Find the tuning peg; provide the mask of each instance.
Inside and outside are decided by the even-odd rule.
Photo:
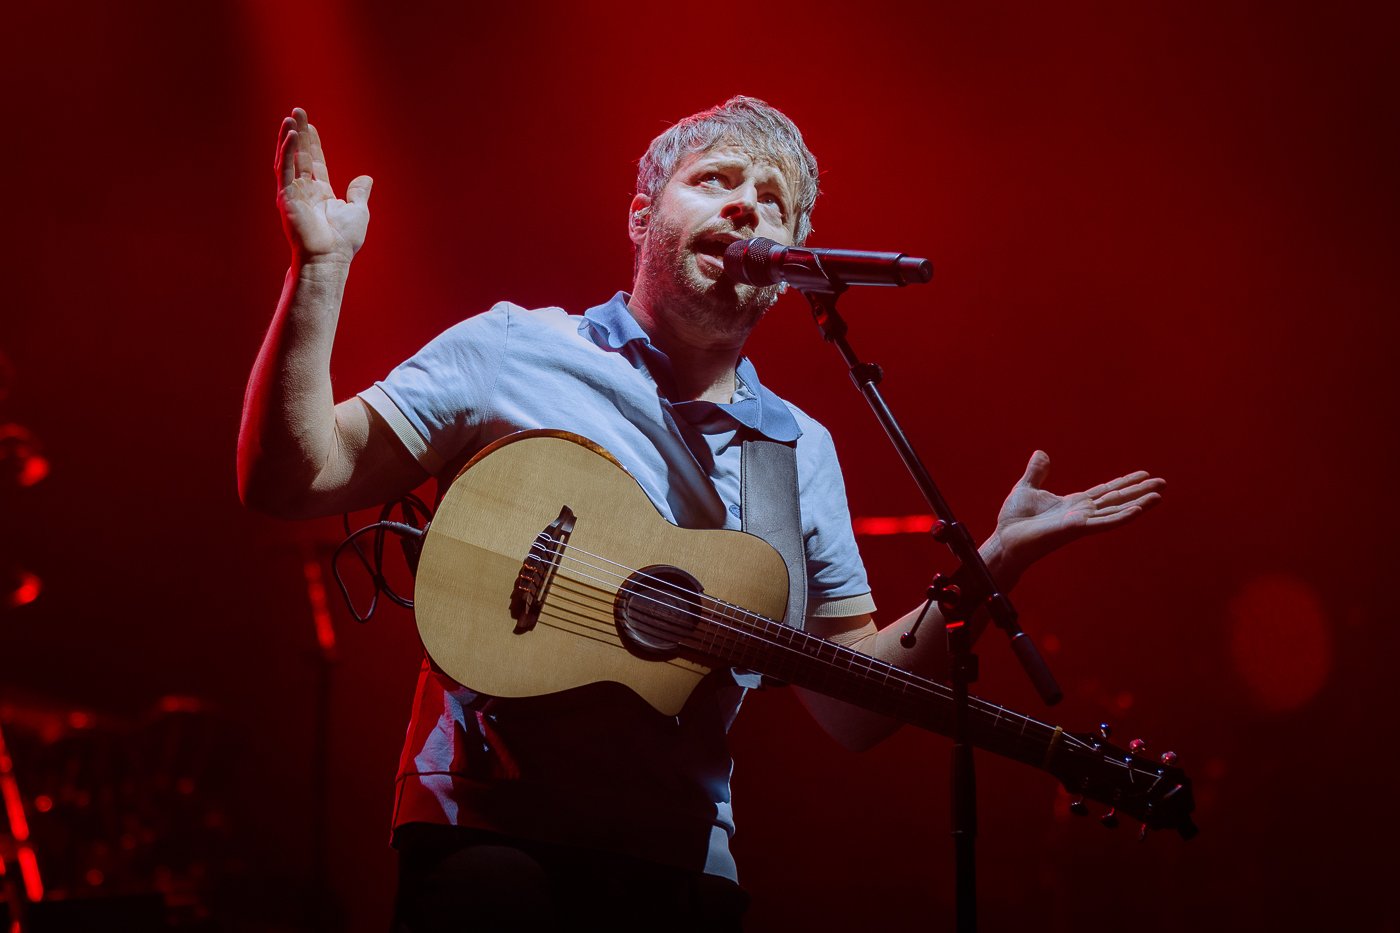
[[[1116,808],[1111,808],[1104,815],[1100,817],[1100,822],[1105,828],[1114,829],[1120,824],[1116,812]]]
[[[1143,740],[1138,738],[1133,740],[1129,744],[1128,749],[1132,754],[1136,755],[1145,751],[1147,747],[1147,743]]]
[[[1106,740],[1110,738],[1113,730],[1110,724],[1105,722],[1099,725],[1099,733],[1102,738]]]
[[[1084,797],[1080,796],[1069,803],[1069,811],[1073,814],[1079,816],[1087,815],[1088,808],[1084,801]]]
[[[1138,842],[1144,842],[1149,834],[1149,828],[1146,824],[1142,824],[1139,829],[1138,836]]]
[[[1163,765],[1170,766],[1174,766],[1178,760],[1178,755],[1173,751],[1165,751],[1160,757],[1160,761]]]

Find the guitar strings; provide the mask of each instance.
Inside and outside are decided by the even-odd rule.
[[[551,595],[559,595],[559,602],[568,603],[576,609],[558,611],[553,608],[541,613],[541,620],[551,617],[565,623],[594,632],[599,635],[584,635],[577,632],[572,633],[618,650],[627,650],[619,641],[615,627],[596,614],[600,607],[611,618],[613,600],[608,596],[609,584],[600,578],[573,570],[566,573],[561,569],[554,579],[566,585],[551,589]],[[1138,790],[1140,794],[1152,795],[1168,778],[1165,772],[1131,757],[1125,759],[1103,754],[1101,760],[1126,768],[1129,787],[1137,787],[1136,777],[1143,777],[1147,783]],[[970,694],[969,703],[985,715],[993,715],[990,710],[997,712],[989,728],[994,732],[1003,720],[1011,727],[1018,720],[1022,723],[1020,734],[1024,737],[1027,725],[1053,733],[1058,730]],[[1059,739],[1067,752],[1100,753],[1102,749],[1067,732],[1059,731]],[[1103,796],[1104,792],[1088,793],[1086,787],[1078,791],[1131,812],[1136,812],[1131,801],[1120,797],[1113,799]],[[940,692],[948,689],[942,685],[919,677],[927,683],[927,687],[917,683],[911,685],[928,693],[934,693],[929,687],[936,687]],[[571,562],[614,576],[620,576],[576,558],[568,558]],[[659,628],[677,629],[677,625],[660,617],[653,617]],[[565,617],[562,612],[576,611],[585,621],[581,622]],[[640,600],[661,603],[653,597],[638,594]],[[742,631],[717,623],[718,627],[744,635]],[[679,667],[675,659],[657,659]],[[563,624],[544,622],[564,631]],[[602,584],[597,586],[586,583],[584,578]],[[595,604],[592,609],[587,604],[588,600]],[[1148,800],[1149,814],[1153,802]],[[1045,763],[1041,769],[1051,770]],[[602,623],[590,626],[589,621]],[[1055,740],[1052,734],[1047,741]],[[882,665],[887,663],[872,659]],[[853,652],[857,657],[866,657]],[[743,642],[742,638],[732,641]]]
[[[557,553],[561,559],[567,558],[583,566],[623,581],[630,577],[647,581],[652,585],[637,587],[680,597],[684,600],[708,604],[712,613],[720,613],[727,609],[736,614],[733,621],[743,621],[743,617],[754,623],[761,623],[762,631],[755,629],[750,633],[724,624],[715,619],[713,624],[723,630],[751,636],[780,649],[797,650],[769,637],[778,632],[790,635],[800,633],[778,621],[700,592],[696,592],[644,571],[632,568],[603,556],[566,543],[565,551]],[[580,560],[567,552],[576,552],[606,563],[625,572],[621,573]],[[854,658],[864,659],[897,671],[901,669],[882,661],[847,649]],[[686,611],[682,613],[704,622],[707,616]],[[611,586],[614,591],[618,588],[599,578],[590,577],[605,587]],[[531,544],[531,550],[544,547],[537,541]],[[663,604],[661,599],[652,597],[653,602]],[[729,642],[743,644],[742,638]],[[545,551],[546,556],[554,556],[552,552]]]
[[[905,684],[948,700],[952,691],[942,684],[904,670],[888,662],[836,645],[837,650],[862,664],[868,673],[876,673],[878,669],[884,669],[887,684],[889,674],[895,673],[906,678]],[[747,631],[727,625],[717,620],[710,620],[712,625],[720,630],[738,636],[725,639],[720,644],[742,646],[746,640],[757,640],[771,647],[807,658],[800,650],[772,638],[769,631]],[[1000,714],[1009,714],[1008,718],[1022,720],[1023,728],[1030,723],[1052,733],[1053,727],[971,695],[970,700],[980,704],[983,712],[990,714],[989,710],[995,710]],[[636,576],[656,581],[683,597],[692,598],[703,595],[675,585],[668,581],[640,571],[632,571]],[[562,559],[567,558],[574,563],[606,575],[625,580],[623,575],[564,553],[559,555]],[[569,544],[568,549],[602,561],[625,570],[630,570],[625,565]],[[766,627],[778,624],[759,614],[750,612],[739,607],[731,607],[746,615],[763,622]],[[707,621],[707,616],[677,607],[673,607],[678,615],[689,616],[701,622]],[[584,573],[587,578],[608,587],[610,582]],[[660,604],[664,604],[659,598],[642,595],[643,599]],[[644,587],[656,592],[663,592],[660,588],[653,586]],[[594,596],[611,605],[611,598]],[[677,628],[674,623],[664,622],[674,632]],[[709,602],[719,604],[714,598],[705,596]],[[705,650],[702,646],[694,645],[701,651]],[[605,629],[611,631],[611,625]]]
[[[714,613],[727,608],[762,623],[763,631],[755,630],[747,631],[726,625],[715,618],[667,603],[661,599],[638,592],[633,594],[659,605],[670,605],[676,614],[690,617],[702,622],[710,621],[713,627],[723,632],[734,633],[740,637],[729,639],[725,644],[742,646],[747,641],[757,640],[775,648],[798,651],[792,647],[770,637],[778,628],[798,635],[797,630],[787,628],[765,616],[717,599],[701,592],[696,592],[640,570],[634,570],[600,555],[572,546],[565,546],[571,550],[627,571],[626,575],[586,562],[567,553],[559,553],[559,557],[625,582],[628,577],[651,581],[662,586],[640,584],[637,589],[678,596],[687,602],[710,602]],[[882,661],[847,649],[852,657],[866,663],[874,663],[895,670],[899,669]],[[585,574],[584,576],[615,592],[618,588],[609,581]],[[614,601],[608,597],[597,597],[610,605]],[[674,633],[678,628],[672,623],[666,622]],[[698,650],[705,651],[704,646],[694,645]]]
[[[660,577],[627,567],[606,557],[566,543],[564,552],[546,554],[624,581],[630,576],[660,584],[639,587],[659,593],[680,596],[687,601],[706,601],[716,606],[722,605],[763,623],[764,628],[779,624],[763,616],[682,587]],[[711,640],[710,645],[743,646],[747,640],[757,640],[771,647],[805,658],[809,657],[796,648],[773,638],[770,631],[747,631],[654,597],[637,592],[636,596],[659,605],[669,605],[679,615],[691,617],[702,623],[707,622],[722,633],[732,633],[731,637],[720,636]],[[927,678],[905,671],[890,663],[837,645],[837,650],[864,665],[868,673],[874,674],[883,668],[887,684],[890,673],[897,673],[905,686],[945,699],[951,699],[951,689]],[[1053,727],[970,694],[969,703],[985,716],[993,716],[992,728],[1004,718],[1009,722],[1020,721],[1022,733],[1029,725],[1053,734]],[[575,591],[610,606],[613,600],[592,590],[610,588],[610,581],[588,574],[580,575],[601,585],[598,589],[585,584]],[[577,558],[571,552],[582,554],[629,572],[625,575]],[[1062,733],[1064,740],[1086,749],[1092,748],[1089,744],[1069,733]],[[683,631],[676,623],[652,617],[672,633]],[[594,630],[613,634],[612,626],[606,625]],[[562,579],[577,583],[580,579],[562,575]],[[538,542],[533,542],[530,550],[544,547]],[[692,644],[698,651],[706,652],[703,646]]]
[[[540,616],[540,623],[619,650],[627,650],[620,642],[615,626],[598,614],[599,606],[589,606],[579,596],[583,596],[604,609],[607,619],[611,619],[611,599],[601,594],[602,588],[584,584],[580,586],[562,586],[551,590],[551,596],[559,596],[558,600],[544,607]],[[674,658],[656,660],[673,666],[685,668],[685,664]],[[557,579],[572,583],[576,578],[561,574]]]
[[[555,579],[571,585],[560,588],[566,596],[571,595],[591,600],[596,604],[607,607],[610,615],[613,600],[605,594],[616,591],[609,581],[577,570],[566,573],[561,570]],[[1024,736],[1028,726],[1050,735],[1045,741],[1053,741],[1055,728],[970,694],[968,704],[983,715],[993,717],[989,727],[994,732],[1004,720],[1009,727],[1020,721],[1020,734]],[[950,692],[945,686],[910,673],[884,662],[847,649],[846,653],[913,678],[905,684],[925,694],[947,699]],[[1119,760],[1105,754],[1102,759],[1125,767],[1131,783],[1134,776],[1142,776],[1151,783],[1145,790],[1149,793],[1166,778],[1164,772],[1150,765],[1145,767],[1134,756]],[[789,651],[797,650],[757,634],[751,634],[716,621],[713,625],[722,631],[734,633],[738,637],[725,639],[732,644],[743,644],[746,636]],[[1084,753],[1099,753],[1102,748],[1061,730],[1058,735],[1066,750]],[[582,626],[609,635],[604,639],[593,639],[608,646],[626,650],[618,643],[614,627],[605,623],[599,626]],[[559,554],[561,559],[618,579],[624,579],[618,573],[566,554]],[[697,596],[692,591],[672,585],[667,581],[638,571],[639,576],[647,577],[668,585],[688,597]],[[677,624],[662,617],[652,617],[658,627],[677,631]],[[576,547],[577,552],[625,569],[624,565]],[[661,600],[643,594],[636,594],[638,598],[661,605]],[[705,616],[684,609],[683,614],[705,621]],[[595,586],[585,583],[574,572],[601,585]],[[766,617],[744,611],[748,615],[767,622]],[[659,587],[649,587],[654,592],[662,592]],[[1118,805],[1123,806],[1127,801],[1119,800]],[[682,636],[690,630],[681,630]]]
[[[568,553],[560,553],[560,557],[603,574],[623,580],[630,576],[653,581],[677,595],[687,599],[703,599],[716,606],[723,606],[762,623],[764,629],[748,631],[724,624],[716,619],[712,620],[712,625],[724,632],[734,633],[739,637],[730,639],[725,643],[742,645],[745,640],[757,640],[772,647],[795,653],[804,658],[808,657],[798,649],[771,637],[775,631],[794,634],[800,633],[762,615],[676,585],[665,579],[631,568],[605,557],[571,545],[566,545],[567,550],[579,553],[627,571],[626,575],[581,560]],[[948,690],[943,686],[884,661],[827,641],[838,651],[863,664],[872,674],[876,666],[886,669],[886,674],[897,673],[925,682],[931,687]],[[705,615],[675,607],[678,614],[689,616],[703,622],[708,621]],[[584,575],[607,588],[618,589],[608,581],[595,577]],[[658,592],[667,592],[660,587],[648,586],[642,588]],[[653,602],[664,605],[661,599],[643,596]],[[599,597],[611,604],[611,598]]]
[[[969,695],[969,705],[984,716],[992,717],[990,728],[995,731],[1001,723],[1013,727],[1020,723],[1020,733],[1024,735],[1028,727],[1042,732],[1042,739],[1048,741],[1056,730],[1051,726],[973,695]],[[562,588],[566,594],[575,595],[582,594],[611,609],[612,600],[599,592],[607,586],[605,581],[587,574],[580,576],[602,583],[603,587],[590,586],[571,573],[561,572],[556,579],[579,585]],[[870,658],[874,663],[883,667],[889,667],[910,677],[904,685],[922,693],[950,701],[951,690],[945,686],[905,671],[878,659]],[[618,643],[614,626],[605,623],[597,626],[583,626],[600,633],[606,632],[609,637],[605,639],[591,639],[622,651],[626,649]],[[1068,732],[1060,732],[1061,741],[1077,750],[1092,752],[1097,750],[1093,745]],[[724,640],[729,644],[743,644],[748,633],[719,623],[713,623],[720,629],[735,633],[741,637]],[[677,625],[655,617],[658,628],[668,627],[675,633]],[[1155,771],[1131,767],[1132,772],[1156,777]],[[654,598],[640,594],[639,599],[660,603]],[[779,643],[768,642],[776,647],[796,651]],[[591,567],[587,562],[571,559],[573,563]],[[850,653],[860,658],[869,657],[856,652]],[[760,635],[750,636],[762,640]],[[689,614],[705,621],[703,617]]]
[[[693,644],[702,654],[711,653],[719,646],[744,646],[753,641],[806,660],[811,658],[799,649],[771,637],[775,620],[720,600],[567,543],[560,552],[551,552],[537,541],[531,544],[532,551],[540,547],[546,558],[553,557],[620,581],[635,577],[634,598],[668,607],[676,616],[692,618],[709,625],[712,630],[708,648]],[[1064,752],[1099,754],[1103,762],[1125,767],[1130,785],[1138,775],[1148,780],[1148,794],[1167,778],[1165,771],[1149,764],[1146,768],[1136,756],[1117,757],[1103,752],[1103,747],[973,695],[968,695],[968,707],[991,720],[987,727],[994,735],[1003,722],[1012,728],[1019,722],[1022,737],[1029,728],[1039,731],[1050,743],[1058,733]],[[916,675],[876,658],[836,645],[837,652],[860,662],[870,675],[883,668],[887,686],[891,672],[899,677],[905,689],[943,700],[951,699],[951,689],[935,681]],[[564,573],[561,565],[555,579],[570,585],[559,589],[578,597],[580,610],[584,599],[591,599],[610,615],[614,600],[607,593],[617,593],[620,584],[579,570]],[[744,630],[690,609],[686,603],[705,604],[734,611],[733,621],[742,622],[744,617],[763,626]],[[612,624],[593,626],[568,619],[573,624],[608,637],[584,636],[624,651]],[[661,615],[650,617],[655,630],[672,632],[680,642],[695,629]],[[578,558],[578,553],[623,570],[626,574]],[[640,591],[681,598],[682,606]],[[598,586],[587,584],[579,577],[594,581]]]

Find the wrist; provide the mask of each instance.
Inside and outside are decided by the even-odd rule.
[[[979,552],[994,580],[1003,591],[1008,591],[1015,585],[1026,568],[1027,563],[1019,559],[1003,540],[999,533],[995,532],[979,547]]]
[[[306,254],[293,250],[291,268],[299,278],[315,281],[329,282],[343,282],[348,276],[351,258],[338,254]]]

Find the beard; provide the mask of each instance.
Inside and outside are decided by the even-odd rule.
[[[719,232],[730,233],[732,229],[699,231],[687,237],[661,214],[654,214],[646,245],[639,262],[638,277],[649,282],[657,309],[673,315],[710,334],[723,339],[745,338],[780,295],[778,286],[758,287],[734,283],[724,276],[714,280],[702,271],[696,259],[696,243]]]

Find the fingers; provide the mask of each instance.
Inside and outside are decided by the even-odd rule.
[[[281,177],[282,166],[284,161],[288,134],[295,131],[295,120],[290,116],[283,119],[279,129],[274,156],[274,168],[279,178]]]
[[[308,147],[311,161],[311,172],[314,179],[325,182],[329,184],[329,176],[324,154],[318,132],[315,126],[307,124],[309,143]]]
[[[293,122],[289,119],[284,121],[275,163],[275,168],[280,187],[285,189],[291,186],[294,182],[296,175],[295,169],[296,133]]]
[[[365,175],[354,178],[350,183],[347,190],[347,202],[353,204],[360,204],[367,205],[369,200],[373,183],[372,177]]]
[[[290,139],[290,161],[293,167],[293,180],[310,175],[310,133],[305,110],[299,108],[294,108],[289,118],[290,124],[287,134]]]
[[[294,178],[310,180],[311,176],[310,156],[305,144],[307,133],[297,131],[294,135],[296,146],[294,152]]]
[[[279,185],[284,189],[290,187],[298,177],[312,174],[310,155],[311,131],[303,108],[294,108],[291,115],[283,119],[280,127],[274,166]]]
[[[1159,504],[1162,500],[1159,490],[1166,484],[1160,480],[1155,480],[1143,484],[1122,501],[1112,504],[1104,504],[1096,499],[1092,514],[1088,516],[1084,523],[1084,527],[1091,531],[1105,530],[1126,523]],[[1120,492],[1127,495],[1129,490],[1124,490]]]
[[[323,149],[318,130],[309,121],[305,110],[298,106],[283,120],[280,128],[274,166],[282,197],[285,201],[298,200],[308,203],[332,200],[336,197],[331,186]],[[368,176],[359,176],[352,181],[346,193],[346,203],[367,205],[374,180]]]
[[[329,173],[323,146],[317,128],[309,122],[307,114],[303,108],[297,107],[282,122],[279,132],[274,168],[280,184],[285,187],[298,178],[305,178],[330,185]]]
[[[1107,530],[1129,521],[1142,513],[1144,508],[1137,506],[1123,507],[1121,511],[1115,511],[1111,514],[1096,514],[1086,519],[1084,526],[1087,530],[1094,531]]]
[[[1030,458],[1022,478],[1018,481],[1018,485],[1029,486],[1035,488],[1042,488],[1043,484],[1050,474],[1050,458],[1043,450],[1036,450]]]
[[[1086,491],[1089,496],[1096,498],[1142,482],[1151,475],[1146,471],[1135,471],[1094,487]],[[1164,486],[1165,482],[1161,480],[1154,480]]]
[[[1162,501],[1162,497],[1155,491],[1135,498],[1131,500],[1111,505],[1095,505],[1092,511],[1093,516],[1110,517],[1134,510],[1143,511],[1153,507]]]
[[[1090,490],[1090,497],[1098,507],[1129,503],[1151,496],[1160,498],[1160,494],[1165,488],[1165,481],[1159,478],[1144,479],[1146,473],[1136,473],[1096,488],[1106,490],[1097,494]],[[1120,482],[1129,483],[1128,485],[1117,486]]]

